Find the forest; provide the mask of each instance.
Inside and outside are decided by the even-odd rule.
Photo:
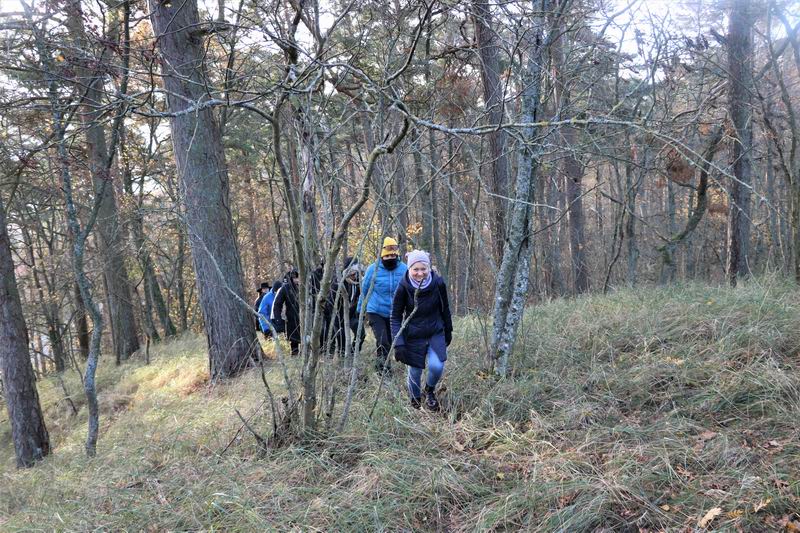
[[[533,530],[537,531],[800,530],[800,335],[800,35],[800,2],[792,0],[216,0],[4,0],[0,5],[0,337],[0,461],[8,487],[0,490],[0,529],[105,530]],[[382,289],[376,273],[392,255],[412,268],[419,257],[436,285],[450,357],[437,390],[429,357],[426,388],[414,387],[402,361],[424,287],[405,274],[415,311],[379,328],[372,305]]]

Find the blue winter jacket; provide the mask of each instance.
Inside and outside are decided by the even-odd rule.
[[[270,317],[272,308],[276,293],[270,290],[261,300],[259,307],[259,320],[261,331],[266,332],[270,331],[269,322],[266,317]]]
[[[366,312],[373,313],[388,318],[390,318],[394,293],[408,269],[407,265],[399,260],[395,269],[390,271],[385,268],[382,262],[379,260],[368,267],[362,280],[361,289],[361,295],[359,296],[358,311],[361,312],[363,300],[369,292],[373,277],[375,277],[375,285],[367,303]]]

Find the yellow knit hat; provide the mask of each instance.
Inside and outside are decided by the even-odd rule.
[[[393,238],[389,237],[385,237],[383,241],[381,252],[381,259],[389,255],[395,255],[399,256],[399,249],[397,241]]]

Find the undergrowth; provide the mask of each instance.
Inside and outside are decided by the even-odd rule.
[[[556,301],[531,308],[525,316],[508,378],[500,381],[484,370],[485,321],[475,316],[458,320],[441,396],[445,412],[435,415],[409,408],[399,367],[376,397],[379,382],[372,374],[358,389],[346,429],[262,451],[234,413],[236,408],[256,430],[268,435],[271,421],[258,368],[227,384],[209,384],[203,339],[188,337],[158,346],[148,367],[136,360],[119,367],[100,365],[101,431],[97,458],[87,459],[83,454],[86,414],[78,375],[64,374],[65,389],[51,377],[38,384],[55,453],[34,469],[15,470],[7,422],[0,423],[0,528],[6,531],[166,530],[439,531],[596,531],[668,531],[700,529],[770,531],[800,527],[800,299],[795,285],[772,278],[755,280],[734,289],[695,285],[622,291],[609,295]],[[282,393],[281,367],[270,361],[266,375],[273,390]],[[64,395],[69,394],[79,412],[75,416]]]

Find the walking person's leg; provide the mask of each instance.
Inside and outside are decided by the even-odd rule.
[[[409,365],[408,370],[407,384],[412,407],[419,409],[421,404],[421,381],[423,369],[410,366]]]
[[[375,365],[376,371],[379,374],[388,370],[390,364],[388,359],[389,351],[391,344],[391,334],[389,318],[373,313],[368,313],[369,323],[376,341],[376,358]]]
[[[445,363],[439,359],[439,357],[433,349],[429,346],[426,359],[427,372],[425,392],[426,394],[426,407],[433,411],[438,411],[440,407],[434,391],[437,384],[443,375]]]

